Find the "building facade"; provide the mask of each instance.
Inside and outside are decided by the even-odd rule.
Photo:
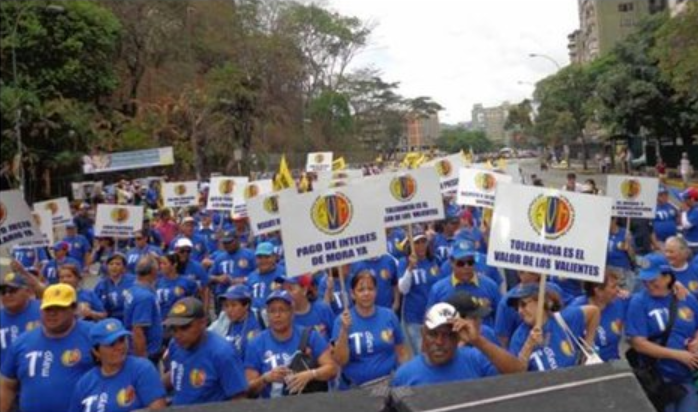
[[[504,127],[508,116],[510,106],[510,102],[504,102],[501,106],[487,108],[480,104],[474,104],[471,114],[472,116],[472,128],[475,130],[483,130],[489,140],[496,144],[503,145],[509,145],[508,136]]]
[[[406,118],[406,134],[405,151],[423,151],[428,150],[435,146],[440,133],[440,126],[438,113],[434,113],[427,117],[414,114],[408,114]]]

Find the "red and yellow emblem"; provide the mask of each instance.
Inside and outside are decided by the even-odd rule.
[[[122,407],[127,407],[133,404],[136,398],[136,394],[135,390],[131,385],[126,388],[122,388],[117,394],[116,399],[118,405]]]
[[[114,208],[111,212],[111,218],[114,222],[118,223],[122,223],[127,221],[129,218],[129,213],[128,209],[120,207],[116,208]]]
[[[193,369],[190,373],[189,377],[191,386],[192,386],[196,388],[203,386],[206,380],[206,374],[203,370],[199,369]]]
[[[633,179],[625,179],[621,184],[621,193],[624,198],[628,200],[633,200],[637,198],[641,194],[642,188],[640,181]]]
[[[391,180],[390,185],[390,191],[392,196],[397,200],[403,202],[409,201],[413,198],[417,191],[417,182],[413,177],[409,175],[404,176],[396,177]]]
[[[496,187],[496,180],[495,176],[490,173],[485,172],[481,172],[476,174],[475,179],[475,186],[479,189],[485,191],[493,191]]]
[[[349,198],[341,192],[337,193],[318,197],[313,204],[311,208],[311,220],[318,229],[324,233],[332,235],[340,233],[350,224],[353,216],[353,206]]]
[[[228,195],[232,193],[234,189],[235,185],[235,181],[232,179],[222,179],[219,184],[219,192],[224,195]]]
[[[570,201],[563,196],[555,197],[554,196],[540,195],[529,205],[528,216],[529,214],[529,222],[536,233],[540,234],[544,232],[547,239],[556,239],[561,237],[567,233],[573,227],[575,215],[574,209]]]
[[[69,367],[76,365],[81,359],[81,353],[79,349],[72,350],[65,350],[61,356],[61,361],[64,366]]]
[[[444,159],[439,161],[435,164],[435,165],[437,172],[438,173],[440,177],[446,177],[450,175],[453,170],[453,168],[449,160]]]

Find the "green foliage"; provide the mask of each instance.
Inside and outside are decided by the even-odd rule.
[[[663,79],[671,84],[674,89],[688,99],[698,100],[698,4],[694,1],[686,3],[686,11],[666,22],[657,32],[656,41],[657,42],[652,54],[658,61]]]
[[[489,152],[494,149],[494,144],[488,139],[484,131],[470,131],[463,128],[456,128],[442,131],[441,135],[437,140],[437,147],[442,151],[448,153],[454,153],[462,150],[467,153],[471,149],[477,153]]]

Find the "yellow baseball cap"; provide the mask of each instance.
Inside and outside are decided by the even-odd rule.
[[[67,284],[56,284],[48,287],[44,292],[41,305],[41,311],[50,307],[69,307],[77,302],[75,288]]]

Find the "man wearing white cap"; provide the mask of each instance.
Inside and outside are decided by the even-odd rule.
[[[454,307],[447,303],[438,303],[428,310],[422,330],[422,354],[399,367],[390,386],[417,386],[475,379],[495,375],[502,373],[506,374],[524,372],[518,360],[506,351],[479,334],[479,327],[474,319],[461,319]],[[470,345],[459,348],[459,340]]]

